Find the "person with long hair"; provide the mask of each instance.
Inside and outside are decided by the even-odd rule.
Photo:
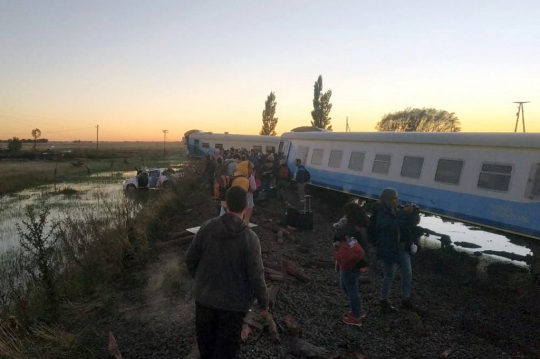
[[[354,242],[358,243],[362,249],[363,256],[354,263],[345,263],[336,258],[337,269],[339,269],[339,283],[340,289],[348,296],[350,310],[346,312],[343,318],[343,322],[349,325],[362,326],[362,319],[366,314],[362,307],[362,298],[359,292],[359,280],[362,269],[366,269],[366,262],[364,258],[367,247],[367,231],[366,227],[369,220],[363,208],[357,202],[348,202],[343,209],[343,225],[338,228],[334,237],[334,249],[337,250],[341,246],[346,245],[347,250],[353,251],[352,247],[349,250],[349,246],[354,246]]]
[[[376,236],[377,258],[383,262],[384,276],[382,283],[380,300],[381,312],[395,312],[396,308],[388,301],[391,286],[394,280],[397,268],[399,267],[401,271],[401,278],[402,306],[406,309],[412,309],[411,293],[412,273],[410,250],[411,246],[402,237],[402,230],[412,224],[417,225],[420,219],[417,207],[408,205],[399,210],[398,203],[398,192],[392,188],[386,188],[381,193],[379,199],[379,206],[376,216]]]

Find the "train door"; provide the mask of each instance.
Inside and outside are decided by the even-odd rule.
[[[309,147],[305,146],[298,146],[296,154],[296,159],[300,159],[302,164],[306,164],[308,152],[309,152]]]
[[[278,152],[279,156],[287,162],[288,157],[289,153],[290,145],[290,141],[280,141],[278,149]]]
[[[200,153],[199,148],[199,140],[194,140],[194,154],[195,156],[199,156]]]
[[[540,163],[534,163],[531,168],[526,189],[526,197],[532,200],[540,200]]]

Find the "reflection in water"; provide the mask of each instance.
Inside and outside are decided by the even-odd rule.
[[[506,236],[485,231],[478,227],[459,222],[444,220],[436,216],[422,216],[420,226],[428,229],[443,235],[448,235],[453,243],[458,242],[468,242],[480,246],[480,248],[466,248],[455,246],[455,249],[465,251],[470,253],[481,252],[487,250],[496,251],[500,251],[518,254],[523,256],[532,255],[531,250],[525,246],[521,246],[511,243]],[[440,247],[439,236],[432,236],[430,237],[423,237],[421,241],[421,245],[429,247]],[[484,254],[483,257],[489,258],[491,256]],[[496,256],[497,259],[506,259],[501,257]]]
[[[55,193],[53,185],[42,186],[26,190],[0,198],[0,253],[4,253],[8,248],[18,244],[19,237],[16,226],[18,224],[24,228],[22,221],[26,220],[24,216],[24,208],[30,204],[38,209],[45,204],[51,207],[49,220],[64,218],[66,214],[73,218],[83,218],[84,213],[90,211],[97,214],[102,213],[109,206],[125,199],[121,184],[124,178],[128,178],[136,172],[132,171],[125,173],[119,172],[115,174],[107,173],[107,176],[100,176],[99,180],[91,179],[87,182],[57,184]],[[140,200],[132,205],[140,205]],[[45,228],[46,234],[49,228]]]

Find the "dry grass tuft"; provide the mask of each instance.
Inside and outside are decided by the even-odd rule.
[[[38,323],[32,327],[32,331],[35,337],[40,340],[50,344],[51,348],[67,350],[73,350],[77,348],[77,340],[75,334],[69,333],[58,327],[48,325],[44,323]]]
[[[19,359],[28,358],[28,352],[25,346],[21,340],[20,340],[18,331],[11,328],[10,324],[4,323],[0,323],[0,356],[7,357],[15,359]]]

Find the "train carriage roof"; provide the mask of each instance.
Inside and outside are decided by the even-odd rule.
[[[390,142],[393,143],[406,143],[439,145],[477,146],[488,147],[525,148],[536,149],[540,149],[540,133],[501,133],[479,132],[288,132],[281,135],[281,138],[287,140],[297,139],[319,141],[317,140],[338,141]]]
[[[271,141],[278,142],[280,138],[276,136],[258,135],[253,135],[231,134],[216,133],[208,132],[196,132],[198,133],[193,133],[190,137],[199,139],[216,140],[246,141],[264,141],[266,142]]]

